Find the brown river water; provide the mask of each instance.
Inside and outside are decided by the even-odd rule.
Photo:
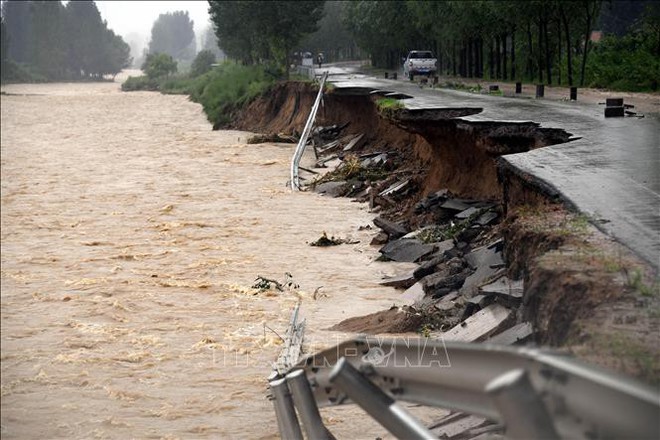
[[[374,261],[378,254],[369,244],[374,230],[358,230],[374,218],[365,205],[286,189],[293,145],[245,145],[248,132],[212,131],[199,105],[180,97],[147,92],[121,93],[118,83],[17,85],[3,87],[1,129],[1,231],[2,253],[1,292],[1,438],[277,438],[273,406],[266,398],[266,378],[282,344],[275,333],[284,333],[293,306],[302,299],[302,312],[308,321],[308,351],[335,343],[347,336],[323,330],[343,319],[380,310],[396,303],[399,292],[377,285],[382,276],[398,274],[411,267]],[[323,411],[328,427],[341,438],[376,438],[385,432],[353,406]],[[283,281],[286,271],[301,288],[291,291],[257,293],[251,286],[258,275]],[[359,244],[322,248],[308,246],[323,233],[358,240]]]

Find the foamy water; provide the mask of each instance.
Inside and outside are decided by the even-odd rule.
[[[199,106],[183,97],[144,92],[121,93],[117,83],[24,85],[3,87],[2,105],[2,203],[1,226],[2,252],[1,300],[2,438],[268,438],[278,436],[272,405],[266,398],[266,378],[282,344],[275,332],[284,333],[292,307],[302,299],[302,312],[308,320],[309,350],[334,342],[341,336],[322,330],[344,318],[374,312],[395,303],[400,293],[377,285],[382,276],[403,272],[404,266],[375,262],[378,251],[368,245],[374,231],[358,230],[373,219],[365,205],[286,189],[292,145],[245,145],[248,133],[229,131],[212,132]],[[323,412],[330,429],[339,436],[374,438],[384,430],[363,418],[359,410],[349,407]],[[258,275],[283,280],[287,271],[300,286],[296,291],[259,293],[250,287]],[[360,244],[326,248],[308,246],[323,233],[358,240]]]

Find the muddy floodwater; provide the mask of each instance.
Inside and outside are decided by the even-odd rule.
[[[145,92],[121,93],[118,83],[84,84],[15,85],[3,87],[1,131],[1,237],[2,245],[1,308],[2,438],[265,438],[277,437],[273,407],[266,397],[266,378],[279,349],[291,310],[299,299],[308,322],[308,349],[320,348],[345,336],[322,330],[347,317],[374,312],[393,305],[400,293],[376,284],[384,276],[402,272],[406,267],[374,261],[378,250],[368,245],[374,231],[363,228],[374,218],[365,205],[286,189],[292,145],[246,145],[247,132],[212,131],[200,107],[183,97]],[[323,413],[329,428],[340,436],[375,438],[384,430],[364,421],[358,409],[347,407]],[[258,293],[251,287],[258,275],[282,281],[288,271],[299,289]],[[324,233],[360,242],[325,249],[307,245]]]

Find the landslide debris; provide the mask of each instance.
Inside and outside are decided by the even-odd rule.
[[[591,362],[637,376],[652,383],[660,383],[660,291],[655,273],[629,252],[600,233],[587,218],[570,211],[553,192],[531,176],[523,176],[501,166],[497,157],[570,140],[570,134],[562,130],[542,128],[535,124],[470,123],[456,118],[475,109],[454,110],[455,114],[407,112],[396,105],[393,111],[380,112],[371,96],[328,93],[318,119],[313,144],[317,159],[315,172],[320,173],[307,188],[332,197],[346,196],[369,204],[377,230],[371,244],[381,247],[381,259],[416,262],[419,266],[410,273],[382,280],[381,284],[402,289],[402,298],[408,305],[341,322],[332,329],[370,333],[414,331],[426,336],[467,341],[487,341],[500,344],[533,343],[562,347]],[[305,121],[306,112],[296,110],[310,108],[315,92],[312,86],[299,83],[277,86],[268,100],[254,101],[234,127],[272,133],[299,133]]]

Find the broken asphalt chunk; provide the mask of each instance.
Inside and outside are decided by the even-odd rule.
[[[443,296],[434,306],[437,309],[443,311],[448,311],[456,307],[456,301],[460,296],[457,291],[453,291],[448,294]]]
[[[409,232],[406,228],[397,223],[392,222],[383,218],[379,216],[374,219],[373,222],[376,226],[380,228],[392,238],[395,239],[401,237],[405,235]]]
[[[473,207],[469,207],[455,215],[455,218],[460,219],[467,219],[476,214],[480,211],[478,208]]]
[[[448,274],[444,271],[440,271],[424,277],[421,281],[424,287],[425,292],[429,295],[432,295],[437,297],[447,293],[452,290],[460,288],[463,284],[466,278],[467,272],[465,271],[458,273]]]
[[[464,211],[471,207],[472,206],[468,204],[461,201],[457,199],[447,199],[447,200],[443,202],[440,206],[441,208],[446,209],[457,211]]]
[[[517,343],[521,343],[527,341],[534,333],[532,324],[528,322],[523,322],[512,327],[488,339],[486,342],[501,345],[513,345]]]
[[[425,293],[421,282],[417,282],[411,286],[402,294],[402,298],[411,304],[417,304],[421,303],[425,296]]]
[[[421,279],[428,275],[432,274],[438,270],[437,266],[445,261],[445,258],[442,254],[434,257],[429,260],[422,263],[418,268],[414,270],[413,274],[416,279]]]
[[[361,161],[361,167],[366,168],[380,166],[385,164],[387,160],[387,153],[381,153],[375,156],[368,157]]]
[[[486,226],[493,222],[493,221],[499,217],[499,215],[495,212],[491,211],[487,211],[479,216],[475,221],[478,224],[482,226]]]
[[[502,240],[498,240],[488,245],[484,246],[475,249],[464,257],[469,266],[476,269],[482,266],[498,265],[503,263],[501,251],[502,251],[502,245],[501,247]]]
[[[398,239],[390,242],[379,251],[387,258],[394,261],[403,262],[415,262],[434,251],[434,245],[425,244],[418,240],[412,239]]]
[[[353,148],[357,146],[364,136],[364,134],[360,134],[352,139],[351,141],[347,143],[343,150],[345,152],[352,150]]]
[[[346,193],[347,187],[347,182],[343,181],[331,181],[322,183],[316,186],[315,190],[317,193],[324,194],[328,195],[332,197],[339,197]]]
[[[406,274],[390,277],[385,278],[379,283],[380,285],[389,286],[402,289],[407,289],[415,284],[416,280],[412,272]]]
[[[496,296],[501,303],[512,306],[516,306],[521,303],[524,291],[523,280],[519,280],[513,281],[504,276],[489,284],[480,287],[479,291],[485,294],[491,294]]]
[[[407,187],[409,183],[409,179],[405,179],[396,182],[386,189],[379,193],[379,196],[383,197],[396,194],[396,193],[400,192]]]
[[[472,342],[480,341],[500,330],[504,327],[513,315],[512,311],[498,304],[492,304],[471,316],[448,331],[439,334],[435,332],[432,334],[437,337],[441,337],[445,340]]]

